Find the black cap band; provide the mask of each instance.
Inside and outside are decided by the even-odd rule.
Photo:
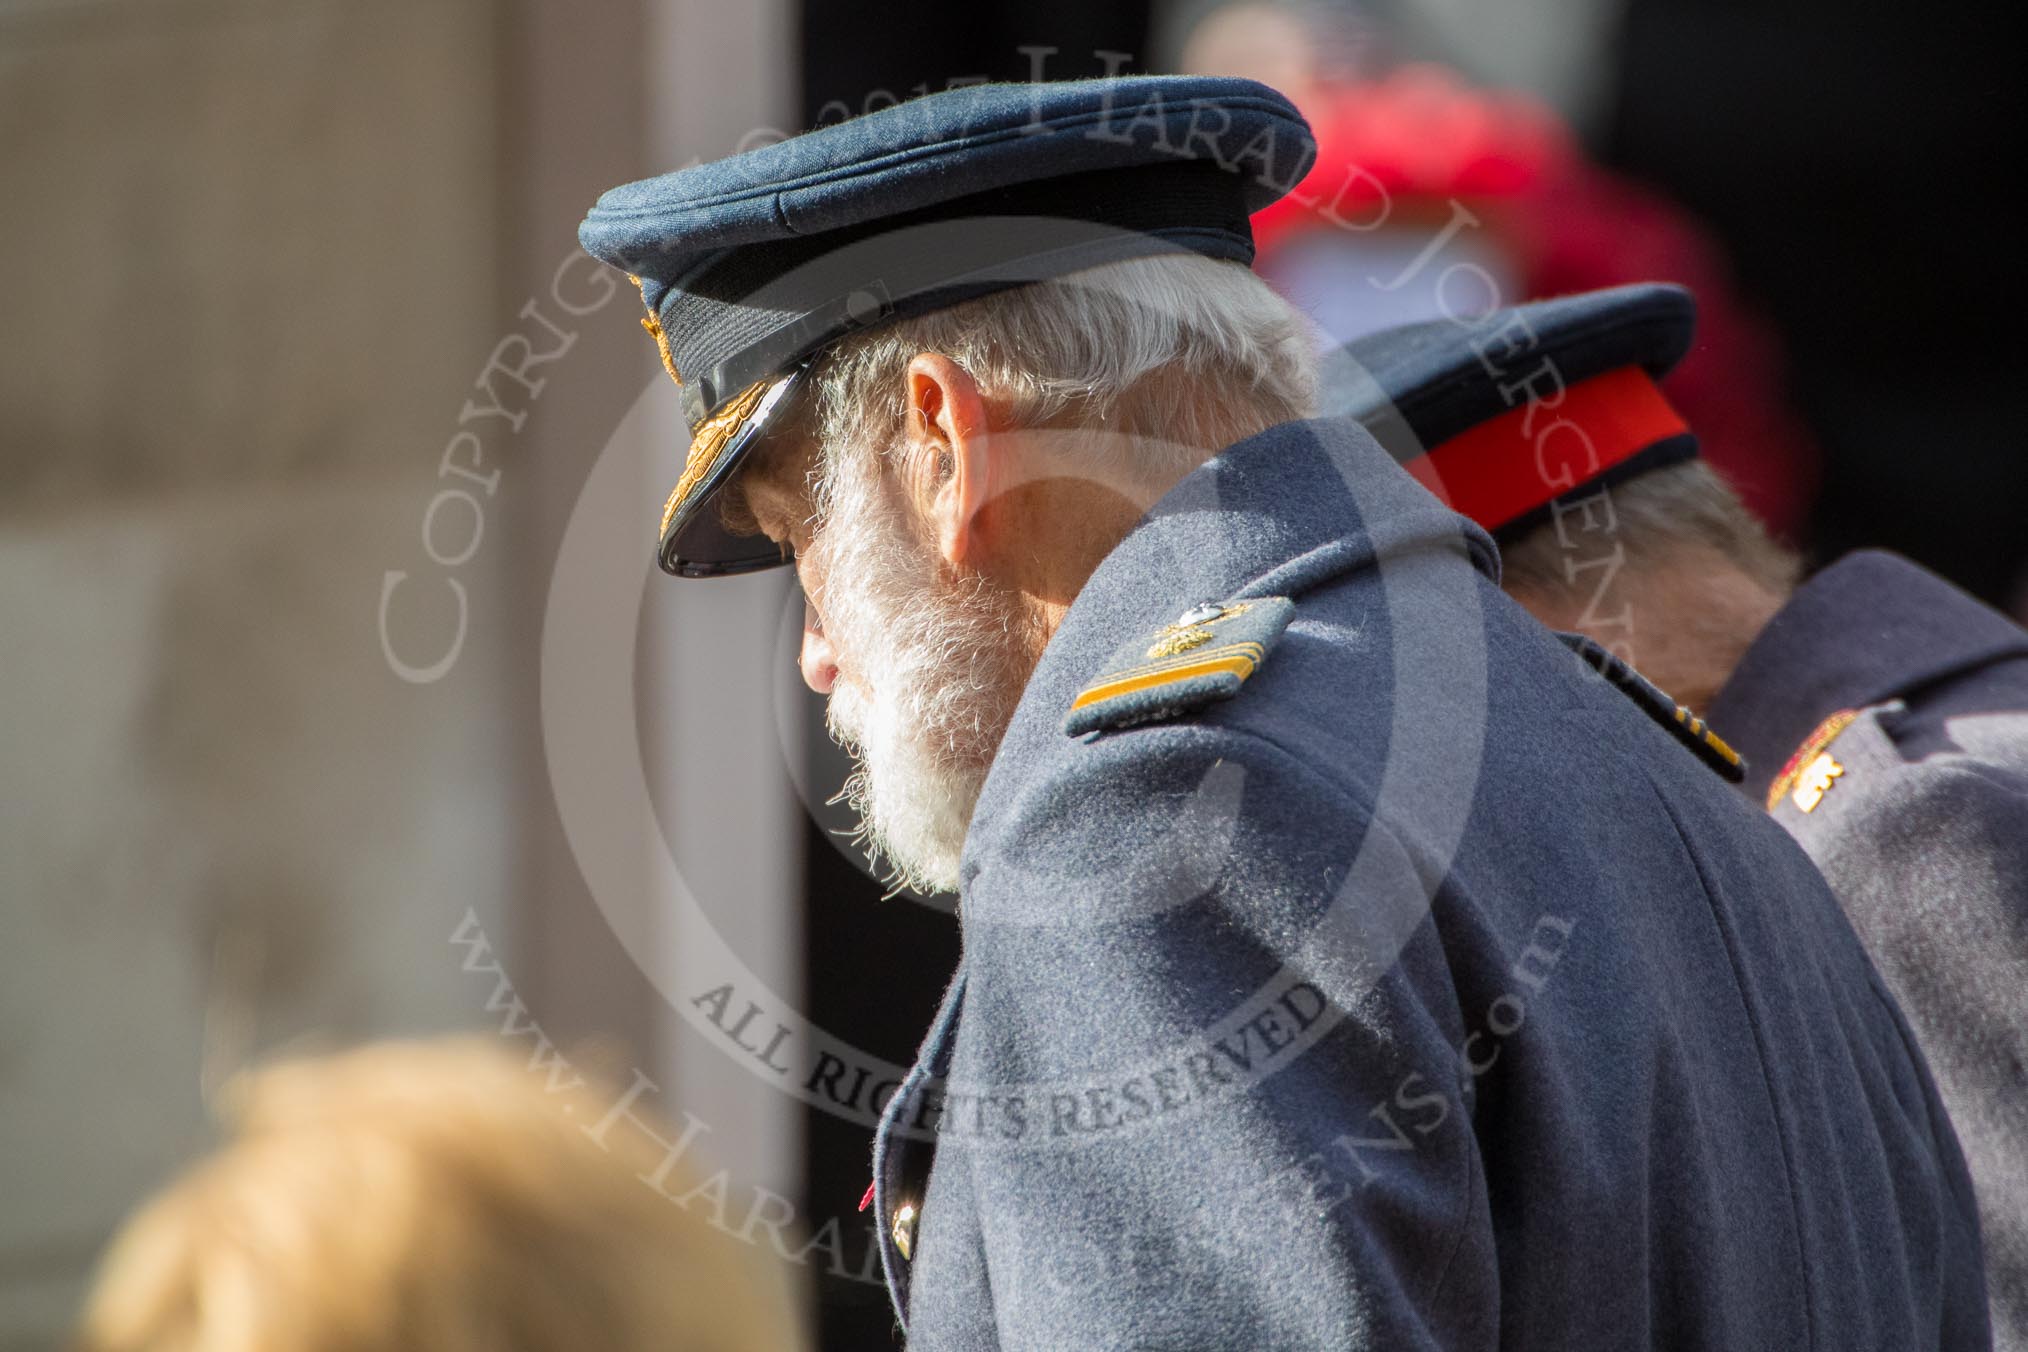
[[[1182,161],[1096,171],[1006,186],[820,236],[767,242],[727,252],[671,286],[658,316],[683,379],[686,416],[693,427],[739,393],[846,335],[887,319],[930,311],[1038,280],[1129,257],[1183,251],[1246,263],[1253,257],[1243,178],[1206,161]],[[962,227],[911,237],[911,228],[961,223]],[[1059,228],[1033,230],[1022,222],[1048,222]]]

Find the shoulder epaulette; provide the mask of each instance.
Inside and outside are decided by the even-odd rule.
[[[1624,660],[1587,636],[1557,631],[1557,636],[1587,665],[1633,701],[1728,782],[1742,783],[1747,769],[1743,758],[1690,709],[1671,698]]]
[[[1276,596],[1203,603],[1189,608],[1175,620],[1120,647],[1097,677],[1076,696],[1063,726],[1072,736],[1163,719],[1232,697],[1258,668],[1287,626],[1295,608],[1291,599]]]

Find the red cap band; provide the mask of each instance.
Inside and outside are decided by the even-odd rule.
[[[1629,365],[1568,386],[1559,398],[1546,398],[1519,405],[1439,444],[1404,467],[1449,506],[1492,532],[1523,517],[1644,450],[1690,430],[1644,368]]]

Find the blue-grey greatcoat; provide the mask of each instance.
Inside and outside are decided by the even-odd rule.
[[[890,1284],[914,1347],[978,1348],[1914,1349],[1988,1345],[1976,1208],[1954,1136],[1907,1026],[1822,879],[1792,840],[1619,690],[1599,679],[1498,591],[1490,541],[1439,505],[1352,423],[1271,428],[1195,471],[1106,559],[1076,599],[1027,688],[979,803],[962,868],[963,966],[876,1143],[876,1192]]]
[[[1863,550],[1834,563],[1803,585],[1751,645],[1712,705],[1711,720],[1751,758],[1747,788],[1803,845],[1831,883],[1919,1037],[1963,1146],[1981,1205],[1996,1346],[2028,1350],[2028,632],[1922,568],[1890,554]]]

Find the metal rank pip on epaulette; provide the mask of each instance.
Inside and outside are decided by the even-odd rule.
[[[1666,694],[1621,658],[1587,636],[1559,631],[1557,635],[1583,662],[1628,697],[1729,783],[1742,783],[1746,773],[1745,760],[1695,713]]]
[[[1291,599],[1275,596],[1200,603],[1184,611],[1174,620],[1121,646],[1098,676],[1079,693],[1064,721],[1065,732],[1074,736],[1164,719],[1232,697],[1258,668],[1286,628],[1295,610]]]

